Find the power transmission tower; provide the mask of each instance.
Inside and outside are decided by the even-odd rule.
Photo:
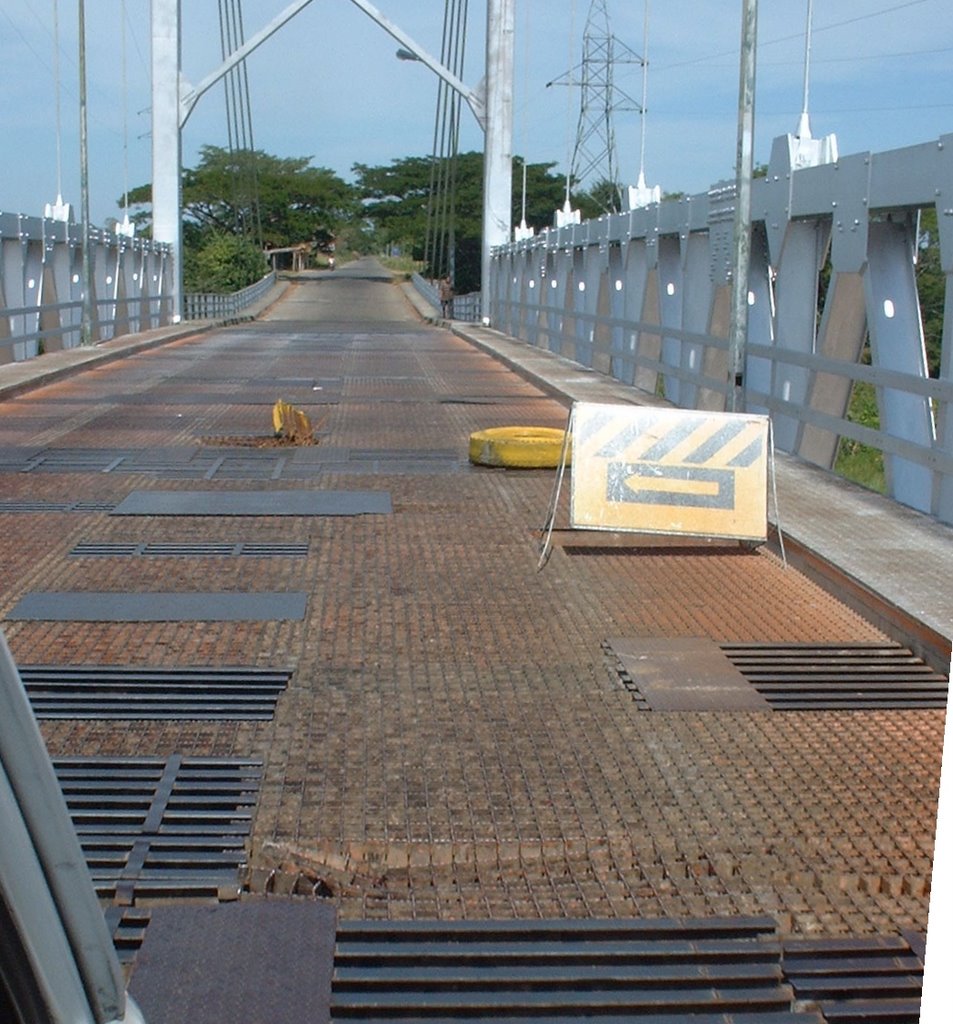
[[[615,68],[621,64],[634,64],[644,67],[644,59],[619,40],[612,34],[606,0],[592,0],[584,29],[582,62],[549,85],[580,86],[580,108],[569,176],[570,180],[580,184],[589,179],[598,184],[609,183],[609,194],[597,196],[609,210],[622,209],[622,198],[617,160],[613,114],[624,111],[643,112],[643,106],[615,83]]]

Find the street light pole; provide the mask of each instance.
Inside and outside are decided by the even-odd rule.
[[[83,288],[81,312],[81,345],[88,345],[92,343],[93,298],[93,266],[92,262],[89,193],[87,112],[85,22],[85,0],[79,0],[78,13],[78,36],[80,158],[81,223],[82,231],[82,272]]]
[[[744,376],[748,319],[749,270],[751,246],[751,194],[753,171],[753,148],[757,29],[757,0],[743,0],[743,16],[741,44],[736,172],[736,197],[733,234],[733,263],[728,358],[728,405],[731,412],[744,410]]]
[[[481,313],[484,323],[490,320],[490,256],[492,247],[510,242],[512,222],[512,150],[514,37],[515,13],[514,0],[487,0],[486,77],[486,124],[484,150],[483,239],[482,248],[481,285],[482,290]]]

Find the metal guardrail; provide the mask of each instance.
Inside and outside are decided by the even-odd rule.
[[[90,274],[93,302],[84,310],[85,274],[81,225],[71,222],[0,212],[0,362],[22,361],[49,352],[107,341],[120,336],[148,331],[173,323],[174,310],[171,248],[167,245],[101,228],[90,230]],[[185,294],[185,319],[235,320],[267,293],[277,279],[273,271],[254,284],[233,294]]]
[[[184,320],[231,320],[240,316],[243,312],[263,298],[274,285],[277,278],[276,272],[272,271],[257,282],[237,292],[227,294],[207,293],[185,293],[184,298]]]
[[[0,321],[6,319],[15,332],[8,337],[0,336],[0,362],[21,361],[52,351],[76,347],[82,344],[82,326],[83,304],[80,299],[68,302],[0,309]],[[125,335],[144,332],[171,323],[172,296],[140,297],[100,300],[94,304],[91,320],[91,340],[93,344]],[[273,272],[245,289],[232,294],[186,293],[184,298],[185,320],[235,320],[267,294],[277,279]]]
[[[949,283],[953,259],[953,220],[948,199],[953,135],[934,142],[879,154],[860,154],[805,166],[792,136],[775,140],[766,178],[755,180],[744,375],[738,383],[743,409],[772,416],[776,447],[822,467],[833,469],[842,437],[882,452],[888,496],[953,525],[953,351],[943,351],[939,377],[928,376],[915,263],[921,241],[920,210],[937,209],[940,263]],[[721,182],[700,193],[541,233],[494,250],[488,287],[491,324],[499,330],[689,409],[726,410],[737,383],[729,379],[728,307],[735,186]],[[875,426],[852,422],[850,403],[856,385],[870,386],[878,404]],[[953,338],[953,305],[947,300],[943,338]]]
[[[452,308],[452,319],[467,322],[479,322],[481,318],[481,292],[476,292],[454,296]],[[437,287],[431,282],[416,272],[412,276],[412,282],[420,295],[429,303],[438,314],[443,310]]]
[[[0,336],[0,362],[20,361],[53,351],[77,347],[83,343],[83,304],[81,300],[67,302],[0,309],[0,322],[7,321],[14,332],[6,337]],[[168,324],[171,318],[172,301],[170,296],[140,297],[103,300],[94,303],[91,319],[91,342],[96,343],[129,334],[139,333]]]
[[[170,246],[104,229],[90,229],[90,258],[88,268],[83,263],[83,231],[78,223],[0,212],[0,362],[26,360],[44,352],[77,347],[86,340],[94,344],[119,336],[165,326],[172,321],[172,258]],[[91,283],[87,326],[89,337],[84,339],[84,297],[87,272]]]

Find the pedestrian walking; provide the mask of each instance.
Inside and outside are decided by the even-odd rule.
[[[446,275],[439,283],[439,295],[441,306],[442,316],[446,319],[453,319],[453,311],[454,289],[450,276]]]

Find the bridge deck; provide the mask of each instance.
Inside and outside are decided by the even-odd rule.
[[[297,283],[258,321],[181,338],[44,384],[46,360],[15,368],[18,392],[0,404],[4,629],[20,665],[229,666],[292,670],[271,720],[42,720],[54,756],[251,758],[264,764],[250,841],[249,889],[332,893],[343,918],[579,917],[769,914],[789,933],[806,936],[875,935],[925,929],[944,714],[941,710],[649,711],[623,662],[639,639],[709,641],[697,658],[726,659],[729,646],[812,645],[821,660],[838,651],[888,647],[887,615],[861,614],[766,548],[752,553],[725,545],[558,544],[546,569],[537,572],[537,536],[551,494],[551,473],[475,469],[465,460],[468,434],[487,425],[566,423],[566,395],[618,401],[622,388],[476,328],[465,338],[419,320],[402,291],[366,265]],[[781,523],[812,573],[826,560],[933,633],[950,634],[950,533],[914,515],[780,459]],[[60,621],[14,614],[25,595],[92,593],[303,593],[306,615],[243,622],[169,616],[162,621]],[[131,492],[299,493],[313,490],[388,495],[391,507],[337,515],[114,515]],[[269,447],[270,402],[280,396],[309,409],[321,443],[293,450]],[[483,350],[526,364],[517,375]]]
[[[953,576],[953,529],[784,453],[776,454],[777,507],[769,501],[769,517],[787,541],[794,563],[821,581],[829,581],[843,596],[876,620],[905,631],[905,642],[922,645],[922,653],[948,670],[953,633],[953,589],[947,583]],[[468,324],[455,327],[456,332],[506,362],[509,366],[567,404],[576,401],[654,404],[653,397],[549,353],[526,345],[491,330]]]

